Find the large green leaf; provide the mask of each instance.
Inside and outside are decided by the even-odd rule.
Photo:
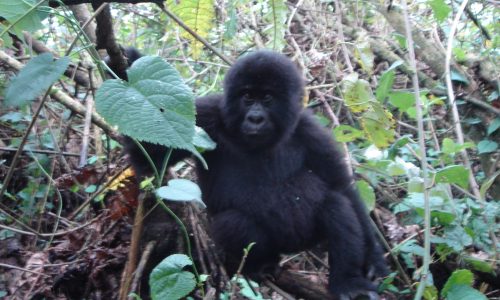
[[[111,124],[117,126],[119,131],[140,141],[145,141],[176,148],[186,149],[196,153],[192,143],[195,130],[195,111],[192,92],[184,83],[178,72],[169,64],[159,57],[145,56],[136,61],[128,71],[129,82],[115,79],[105,81],[96,94],[96,109]]]
[[[4,102],[6,106],[21,106],[33,100],[45,90],[49,88],[64,72],[68,66],[70,61],[68,57],[63,57],[54,61],[52,53],[44,53],[30,60],[22,69],[17,76],[13,77],[6,91]]]
[[[151,298],[157,300],[169,299],[174,300],[182,298],[189,294],[194,289],[196,285],[195,277],[191,272],[183,271],[183,268],[192,264],[192,263],[189,257],[183,254],[174,254],[167,257],[155,267],[150,275],[149,282],[151,290]]]
[[[21,30],[31,31],[29,32],[35,31],[44,27],[41,21],[48,16],[48,12],[50,8],[46,6],[39,6],[35,8],[35,4],[40,1],[32,0],[24,0],[22,1],[0,1],[0,16],[7,20],[10,24],[14,24],[14,31],[22,35]]]

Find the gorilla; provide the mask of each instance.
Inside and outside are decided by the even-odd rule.
[[[312,113],[302,107],[304,84],[299,70],[286,56],[268,51],[257,51],[238,59],[225,76],[223,94],[197,98],[196,103],[197,125],[203,128],[217,144],[216,150],[203,153],[209,169],[197,166],[198,182],[209,213],[211,235],[217,244],[225,253],[228,272],[235,272],[243,254],[243,249],[251,243],[255,243],[248,256],[243,272],[250,275],[259,273],[265,267],[277,265],[280,254],[296,252],[311,248],[322,242],[327,242],[328,256],[330,266],[329,289],[332,295],[345,299],[351,299],[360,294],[376,295],[376,287],[371,280],[372,276],[383,276],[388,272],[382,251],[372,229],[367,211],[354,186],[354,182],[342,155],[337,149],[331,134],[318,123]],[[125,146],[137,175],[142,176],[153,174],[150,165],[134,142],[129,139]],[[160,167],[167,150],[164,146],[147,143],[142,143],[154,162]],[[173,151],[169,164],[175,163],[190,154],[184,151]]]

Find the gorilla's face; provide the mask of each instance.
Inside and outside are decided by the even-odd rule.
[[[289,135],[295,128],[301,108],[301,101],[303,93],[303,86],[302,79],[295,65],[286,57],[275,53],[264,51],[260,51],[240,58],[226,75],[224,99],[222,106],[223,119],[228,130],[235,136],[239,136],[246,146],[250,148],[264,148],[269,147],[281,141]]]
[[[238,100],[243,116],[241,120],[240,131],[245,141],[250,144],[257,145],[269,144],[276,131],[275,121],[273,119],[273,110],[278,103],[277,102],[271,91],[266,92],[258,88],[249,88],[244,90]]]

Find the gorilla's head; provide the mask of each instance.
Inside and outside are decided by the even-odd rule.
[[[240,136],[246,146],[253,149],[271,146],[287,138],[296,126],[299,114],[302,108],[302,102],[304,85],[300,72],[292,61],[283,55],[269,51],[258,51],[240,58],[231,68],[226,75],[224,85],[224,98],[221,109],[227,130],[236,136]]]

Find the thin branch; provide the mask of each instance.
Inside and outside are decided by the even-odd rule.
[[[425,289],[429,272],[429,266],[431,262],[431,257],[430,253],[431,249],[430,244],[431,226],[430,209],[429,190],[427,186],[427,180],[429,177],[429,171],[427,163],[425,139],[425,134],[423,116],[423,104],[420,97],[419,82],[417,71],[417,67],[411,26],[408,14],[408,9],[405,0],[401,1],[405,27],[405,31],[410,64],[413,71],[412,80],[416,105],[416,113],[418,132],[419,147],[421,160],[421,166],[424,182],[424,254],[423,263],[421,271],[420,282],[414,300],[420,300]]]
[[[459,8],[451,27],[446,51],[445,68],[445,79],[448,92],[448,101],[450,106],[451,106],[457,140],[460,145],[464,144],[464,136],[460,121],[460,118],[455,100],[455,97],[452,84],[450,68],[453,44],[453,40],[461,17],[467,5],[468,0],[464,0]],[[467,151],[464,148],[460,153],[462,157],[464,166],[469,172],[469,183],[475,196],[479,201],[482,207],[484,208],[485,200],[481,195],[478,184],[475,178]],[[490,228],[489,233],[492,242],[492,246],[497,260],[499,259],[500,255],[497,250],[497,246],[498,242],[494,231]],[[484,220],[487,221],[485,215],[483,215]]]

